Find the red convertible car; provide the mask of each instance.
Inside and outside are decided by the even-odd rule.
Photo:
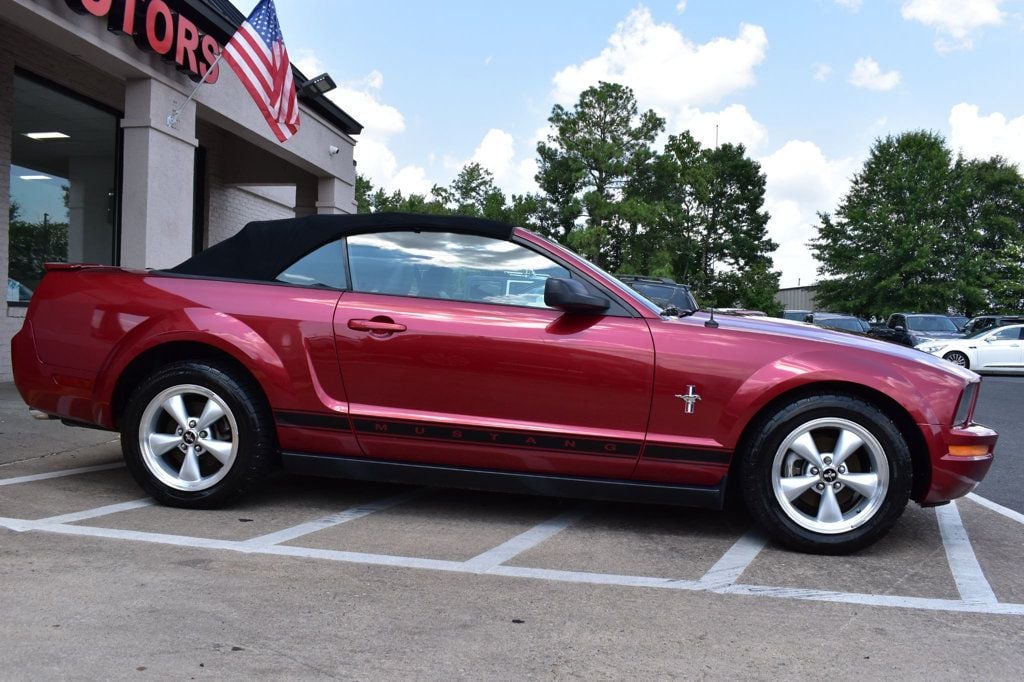
[[[718,508],[729,495],[741,497],[758,523],[785,546],[820,553],[849,552],[875,541],[895,523],[909,499],[934,506],[968,493],[990,467],[996,433],[971,421],[980,381],[973,372],[915,350],[810,327],[657,306],[567,249],[521,228],[471,218],[373,214],[258,222],[170,270],[139,271],[105,266],[53,264],[34,294],[23,329],[12,342],[15,379],[21,395],[36,414],[120,432],[127,466],[146,492],[164,504],[200,509],[224,504],[248,490],[275,467],[303,474]]]

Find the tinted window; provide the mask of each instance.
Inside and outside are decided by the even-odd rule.
[[[336,240],[321,247],[303,257],[280,273],[276,279],[281,282],[310,286],[322,286],[337,289],[342,289],[346,288],[345,264],[342,240]]]
[[[1022,328],[1005,328],[994,332],[987,338],[994,340],[1017,340],[1021,338],[1021,334]]]
[[[958,331],[956,327],[948,317],[935,315],[936,316],[914,316],[908,317],[908,329],[915,331],[923,331],[954,332]]]
[[[821,326],[853,332],[858,332],[863,331],[858,320],[850,318],[829,318],[821,320],[818,322]]]
[[[348,247],[353,289],[362,292],[544,308],[544,284],[549,277],[571,278],[570,272],[546,257],[514,243],[475,235],[429,232],[391,232],[348,237]]]

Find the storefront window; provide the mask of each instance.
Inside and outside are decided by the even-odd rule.
[[[116,114],[23,74],[16,74],[14,81],[14,119],[10,176],[10,219],[7,300],[11,305],[26,304],[42,277],[45,262],[61,261],[112,264],[116,261],[118,193],[118,118]]]

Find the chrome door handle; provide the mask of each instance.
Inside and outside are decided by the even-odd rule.
[[[363,319],[350,319],[347,325],[349,329],[357,331],[364,331],[379,334],[388,334],[404,332],[407,330],[406,325],[383,319],[374,318],[369,320]]]

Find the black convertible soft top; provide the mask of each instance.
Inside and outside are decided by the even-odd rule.
[[[299,218],[251,222],[236,234],[166,271],[177,274],[238,279],[271,281],[286,268],[305,255],[325,244],[348,235],[371,232],[399,230],[415,230],[475,234],[505,240],[510,239],[514,228],[510,225],[489,220],[459,216],[422,215],[399,213],[375,213],[352,215],[315,215]]]

